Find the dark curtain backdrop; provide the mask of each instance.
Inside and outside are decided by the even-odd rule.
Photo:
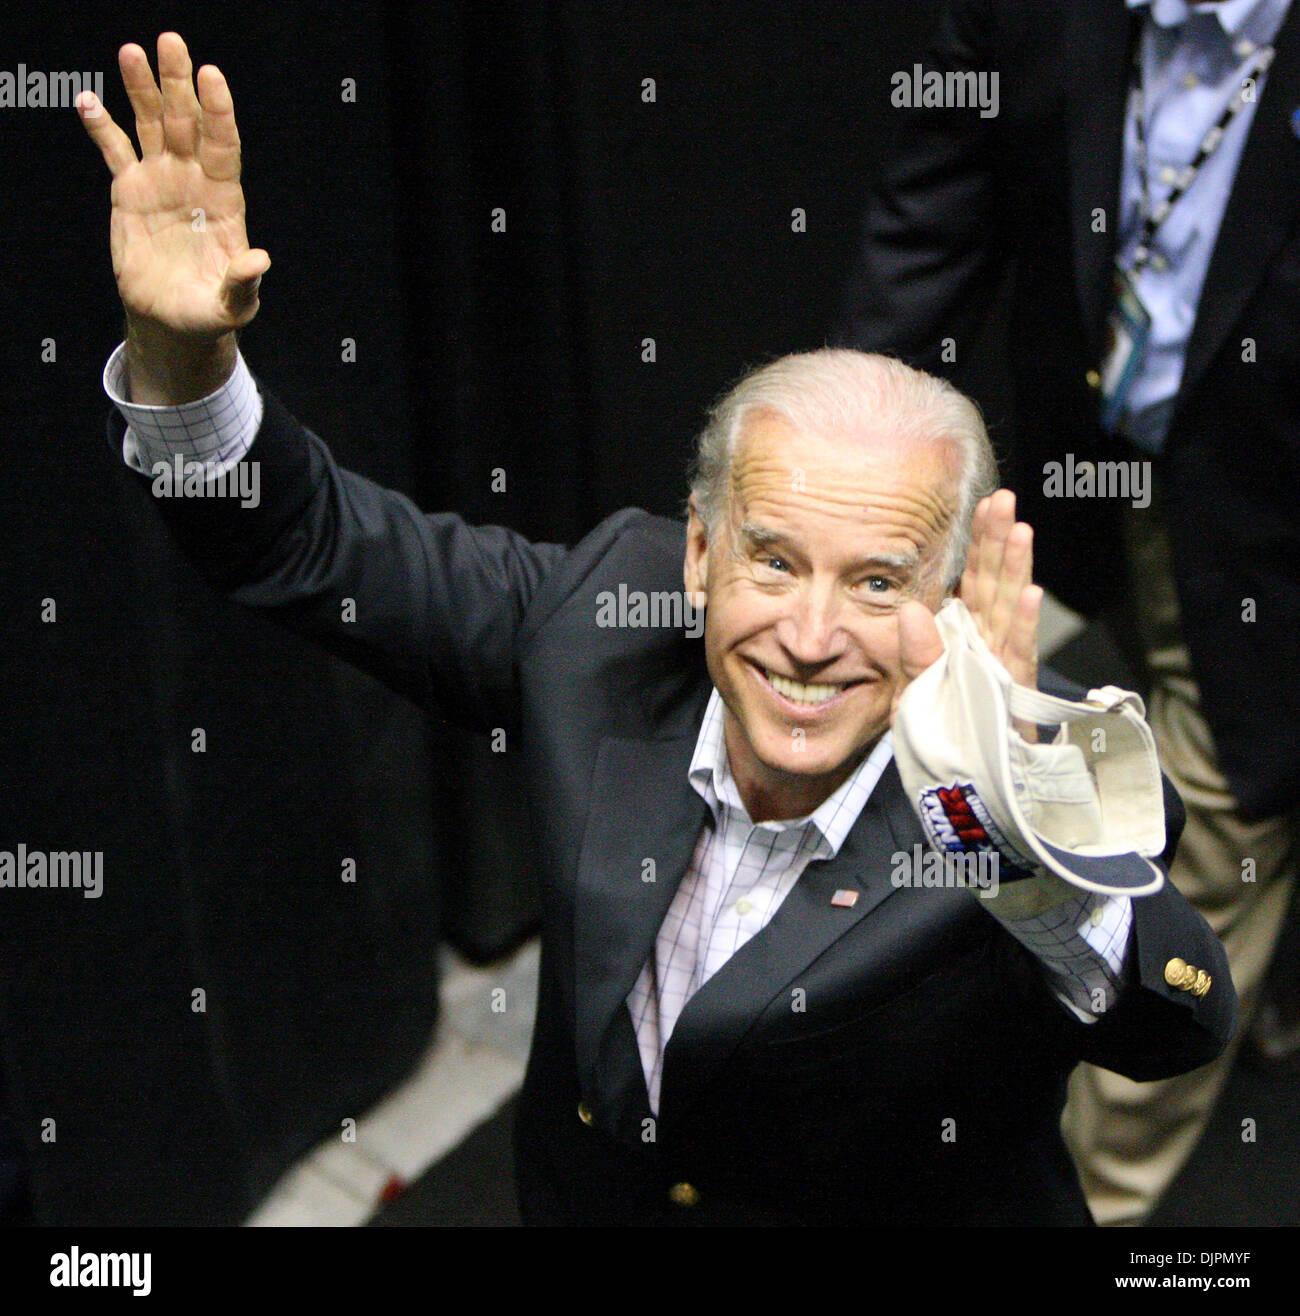
[[[61,1224],[238,1221],[295,1155],[363,1109],[411,1066],[436,1015],[436,947],[445,932],[482,957],[526,933],[532,916],[529,832],[510,758],[412,709],[373,682],[212,596],[180,560],[105,441],[100,371],[122,328],[107,250],[108,174],[70,109],[0,109],[4,171],[3,592],[5,678],[0,847],[103,850],[106,894],[0,891],[0,1055],[13,1124],[32,1164],[41,1218]],[[0,36],[0,69],[103,70],[109,109],[130,124],[114,53],[172,27],[229,78],[241,127],[251,240],[272,253],[261,313],[242,341],[251,369],[350,465],[433,506],[568,543],[629,502],[672,515],[682,506],[684,466],[705,408],[747,365],[827,340],[857,232],[860,204],[889,119],[889,74],[910,64],[937,6],[850,2],[308,4],[128,4],[27,7]],[[345,857],[357,859],[357,882],[340,881]],[[207,752],[192,753],[193,728],[205,728]]]

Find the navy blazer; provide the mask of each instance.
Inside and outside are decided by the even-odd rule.
[[[626,1000],[693,852],[707,808],[686,777],[710,689],[701,641],[679,629],[599,627],[596,619],[604,590],[681,590],[684,526],[634,509],[611,516],[572,550],[419,510],[406,498],[336,466],[326,447],[265,392],[265,418],[248,459],[261,462],[261,504],[245,510],[233,499],[154,500],[188,555],[214,587],[326,646],[432,710],[479,730],[505,729],[509,751],[524,755],[542,884],[543,931],[538,1015],[516,1133],[516,1168],[524,1219],[540,1223],[1089,1223],[1090,1216],[1058,1129],[1068,1072],[1082,1058],[1144,1080],[1179,1073],[1212,1060],[1230,1039],[1237,1005],[1220,942],[1173,888],[1137,901],[1127,979],[1116,1005],[1095,1023],[1082,1024],[1049,992],[1042,968],[967,891],[893,887],[891,855],[925,841],[891,763],[834,860],[812,862],[771,921],[689,1001],[666,1049],[659,1116],[652,1117]],[[1166,983],[1165,966],[1175,955],[1213,976],[1202,998]],[[1181,826],[1182,807],[1169,787],[1169,857]],[[861,893],[851,909],[830,903],[838,888]],[[114,413],[109,435],[119,452],[124,422]],[[344,599],[355,600],[355,621],[342,621]]]

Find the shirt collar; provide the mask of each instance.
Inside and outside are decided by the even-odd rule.
[[[834,857],[855,823],[874,786],[892,758],[892,732],[886,732],[845,782],[811,814],[801,818],[763,824],[776,831],[815,828],[828,850],[825,857]],[[689,782],[706,802],[718,821],[721,809],[731,811],[749,819],[731,772],[724,737],[725,706],[716,688],[711,693],[688,772]]]
[[[1168,28],[1184,24],[1193,12],[1212,14],[1217,18],[1224,33],[1231,38],[1236,38],[1256,12],[1275,7],[1274,0],[1224,0],[1217,4],[1200,3],[1196,0],[1127,0],[1129,10],[1149,8],[1152,20],[1160,27]],[[1285,10],[1288,0],[1284,0],[1279,9]]]

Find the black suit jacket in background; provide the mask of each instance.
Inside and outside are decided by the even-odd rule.
[[[1097,394],[1087,378],[1100,364],[1115,252],[1127,80],[1136,25],[1122,0],[960,0],[949,7],[924,62],[926,67],[999,73],[999,114],[983,119],[977,109],[900,110],[901,130],[868,207],[861,258],[850,285],[845,343],[892,353],[935,373],[952,373],[940,346],[950,336],[964,361],[1007,263],[1013,262],[1010,363],[1018,425],[1010,469],[1023,516],[1035,526],[1038,575],[1066,603],[1094,615],[1121,580],[1115,506],[1043,497],[1044,466],[1050,461],[1126,459],[1097,427]],[[1199,303],[1177,406],[1158,468],[1163,488],[1185,635],[1222,764],[1245,816],[1259,818],[1300,804],[1300,519],[1295,506],[1300,476],[1300,142],[1291,119],[1300,106],[1300,5],[1292,5],[1276,41],[1276,56],[1259,99]],[[1256,620],[1243,621],[1247,599],[1254,600]]]
[[[403,693],[465,726],[506,732],[508,752],[524,755],[542,884],[543,928],[538,1014],[516,1135],[517,1175],[525,1220],[537,1223],[1086,1223],[1090,1217],[1058,1130],[1067,1074],[1081,1057],[1144,1080],[1205,1064],[1224,1047],[1235,1021],[1235,998],[1220,943],[1172,887],[1136,903],[1129,981],[1117,1006],[1092,1025],[1076,1021],[1048,991],[1041,968],[966,891],[893,888],[891,855],[925,841],[891,764],[835,859],[811,864],[771,921],[688,1002],[666,1050],[659,1118],[652,1118],[626,1001],[692,854],[707,808],[686,777],[710,689],[701,642],[673,629],[600,628],[596,621],[603,590],[681,590],[684,526],[631,509],[611,517],[573,549],[531,543],[502,527],[471,528],[454,515],[424,515],[405,498],[336,467],[326,448],[266,393],[263,425],[247,459],[260,462],[260,506],[243,510],[234,499],[156,500],[182,545],[211,584],[364,667]],[[1201,1000],[1167,985],[1163,969],[1173,955],[1211,972],[1214,986]],[[1181,804],[1169,790],[1170,852],[1181,826]],[[830,904],[840,888],[861,892],[853,909]],[[124,425],[114,412],[108,435],[119,453]],[[684,1182],[699,1195],[694,1207],[680,1203]],[[342,621],[344,599],[355,600],[355,621]]]

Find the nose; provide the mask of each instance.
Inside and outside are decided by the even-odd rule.
[[[813,582],[801,588],[791,600],[789,612],[776,624],[776,637],[790,659],[801,668],[816,670],[830,665],[845,653],[849,639],[841,624],[840,610],[842,602],[831,583],[821,584]]]

